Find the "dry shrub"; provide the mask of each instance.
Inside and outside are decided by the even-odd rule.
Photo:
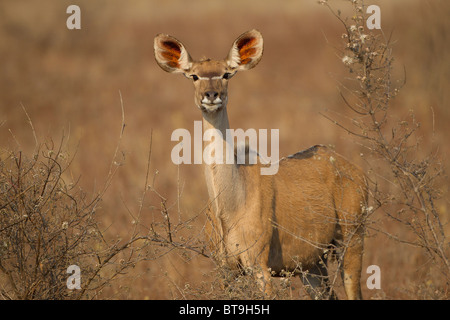
[[[327,1],[320,1],[323,5],[327,6],[344,27],[342,38],[344,42],[343,49],[337,52],[351,75],[341,83],[341,95],[345,104],[349,110],[349,115],[339,114],[335,116],[324,115],[352,136],[354,140],[365,150],[361,155],[367,165],[370,179],[370,189],[373,205],[370,209],[372,220],[367,226],[369,232],[381,233],[398,242],[423,249],[426,256],[426,269],[440,284],[430,289],[435,293],[432,297],[447,298],[450,281],[449,244],[444,227],[449,218],[438,210],[438,204],[441,199],[441,185],[443,176],[443,166],[438,146],[425,145],[421,137],[420,127],[413,110],[408,108],[408,115],[403,118],[393,117],[392,101],[399,93],[406,80],[406,69],[404,79],[400,82],[392,79],[394,64],[392,41],[382,30],[368,30],[366,23],[368,15],[363,1],[349,0],[352,11],[351,18],[345,18],[339,10],[334,10]],[[407,234],[395,234],[383,228],[379,219],[387,219],[399,225]],[[421,296],[428,296],[423,294],[424,286],[420,287]],[[376,212],[380,218],[375,220]]]
[[[124,205],[124,209],[133,219],[127,238],[111,237],[108,233],[108,226],[104,227],[100,224],[102,214],[101,205],[102,198],[112,183],[114,176],[121,165],[119,147],[120,141],[116,150],[106,182],[99,192],[89,195],[77,185],[78,179],[73,179],[70,169],[73,158],[66,149],[64,136],[59,145],[55,145],[53,141],[37,145],[36,150],[30,158],[19,151],[0,149],[0,298],[9,300],[18,299],[80,299],[113,298],[110,291],[104,289],[112,286],[113,280],[122,279],[140,262],[159,259],[176,249],[189,261],[192,252],[206,256],[203,240],[195,233],[189,232],[196,217],[185,220],[179,219],[175,223],[169,213],[173,207],[154,187],[154,182],[149,184],[151,145],[148,160],[147,173],[140,203],[135,213]],[[144,208],[143,204],[148,190],[156,194],[161,206]],[[80,268],[80,276],[79,288],[74,288],[73,271],[69,267],[74,265]],[[153,217],[149,224],[142,224],[142,213],[149,214]],[[123,137],[123,122],[119,141]]]
[[[143,259],[141,252],[147,244],[136,244],[141,238],[137,233],[133,233],[128,240],[115,239],[111,241],[105,238],[105,230],[100,227],[97,213],[103,195],[111,181],[115,169],[111,172],[104,189],[100,192],[90,196],[77,186],[77,182],[71,177],[69,169],[72,159],[64,147],[64,138],[58,146],[51,141],[40,145],[32,157],[27,157],[20,151],[2,150],[0,162],[0,244],[0,276],[1,282],[0,295],[2,299],[94,299],[113,280]],[[67,269],[73,265],[79,266],[81,274],[81,287],[69,289],[68,285],[73,271]]]
[[[0,165],[0,212],[0,275],[2,282],[0,294],[3,299],[61,299],[77,297],[79,292],[67,290],[66,281],[69,275],[65,272],[70,265],[77,265],[83,270],[82,274],[83,280],[91,279],[96,271],[94,260],[103,249],[104,244],[99,227],[96,221],[95,213],[100,201],[100,196],[89,199],[85,193],[77,188],[76,183],[67,183],[63,176],[69,167],[71,158],[62,148],[63,142],[56,148],[52,141],[40,147],[32,157],[28,157],[19,152],[2,150]]]

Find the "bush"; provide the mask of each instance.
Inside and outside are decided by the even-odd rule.
[[[420,131],[421,124],[416,118],[411,108],[407,117],[396,119],[393,115],[392,101],[399,93],[406,80],[401,82],[391,79],[394,66],[391,37],[387,38],[382,30],[367,30],[365,23],[368,17],[365,13],[364,1],[350,0],[352,15],[350,19],[342,16],[340,11],[333,10],[327,1],[321,1],[343,25],[343,49],[338,53],[350,75],[341,85],[341,96],[350,113],[344,120],[337,120],[325,114],[325,116],[347,132],[363,149],[361,156],[367,165],[370,179],[370,190],[373,206],[369,208],[372,216],[376,211],[408,231],[407,235],[400,236],[389,232],[373,220],[367,223],[368,230],[384,234],[399,242],[423,249],[428,261],[427,266],[431,274],[437,275],[441,284],[440,289],[445,295],[450,284],[450,244],[445,233],[444,225],[448,217],[437,209],[442,193],[440,188],[443,176],[442,160],[437,147],[423,144]]]
[[[0,161],[0,279],[1,284],[0,295],[1,299],[93,299],[116,278],[144,258],[138,253],[148,245],[142,242],[135,246],[142,238],[136,232],[126,241],[117,240],[108,241],[99,225],[96,212],[101,201],[101,197],[108,187],[109,181],[103,191],[90,197],[78,187],[76,182],[69,178],[69,168],[72,159],[63,148],[63,140],[56,149],[53,142],[42,144],[31,158],[20,153],[2,149]],[[78,266],[81,273],[80,286],[74,289],[70,285],[72,271],[67,269],[72,265]],[[108,178],[113,177],[113,171]]]

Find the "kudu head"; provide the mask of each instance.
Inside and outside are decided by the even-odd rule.
[[[159,34],[155,37],[154,42],[155,57],[157,62],[162,69],[170,73],[181,73],[193,81],[195,89],[195,103],[203,112],[212,113],[219,111],[226,107],[228,99],[227,87],[229,79],[235,75],[237,71],[250,69],[257,65],[262,57],[263,51],[263,39],[261,33],[256,30],[251,30],[242,34],[235,40],[227,57],[222,60],[215,60],[209,59],[197,61],[193,60],[182,43],[178,40],[171,36],[163,34]]]

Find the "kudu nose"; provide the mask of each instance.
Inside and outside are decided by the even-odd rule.
[[[204,92],[206,93],[204,94],[207,99],[211,101],[214,101],[218,96],[219,95],[218,92],[214,91],[206,91],[208,92]]]

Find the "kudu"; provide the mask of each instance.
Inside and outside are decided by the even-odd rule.
[[[252,270],[265,293],[271,294],[270,276],[279,275],[284,270],[301,270],[302,279],[308,292],[313,299],[336,298],[329,284],[326,263],[326,253],[330,248],[341,254],[339,259],[345,291],[349,299],[362,299],[360,283],[363,250],[364,214],[368,196],[365,176],[362,171],[324,145],[317,145],[306,150],[281,159],[277,173],[273,175],[261,175],[259,168],[265,164],[258,163],[254,165],[231,163],[217,164],[205,164],[205,175],[213,213],[213,229],[218,232],[215,245],[219,248],[223,262],[235,269]],[[225,138],[229,124],[227,110],[228,93],[227,88],[229,79],[239,71],[251,69],[257,65],[263,55],[263,38],[259,31],[251,30],[238,37],[233,44],[227,57],[222,60],[205,59],[198,61],[193,60],[182,43],[169,35],[159,34],[153,39],[156,61],[162,69],[170,73],[181,73],[192,80],[195,88],[195,103],[202,113],[204,130],[212,128],[220,131]],[[222,144],[224,148],[230,142],[223,138]]]

